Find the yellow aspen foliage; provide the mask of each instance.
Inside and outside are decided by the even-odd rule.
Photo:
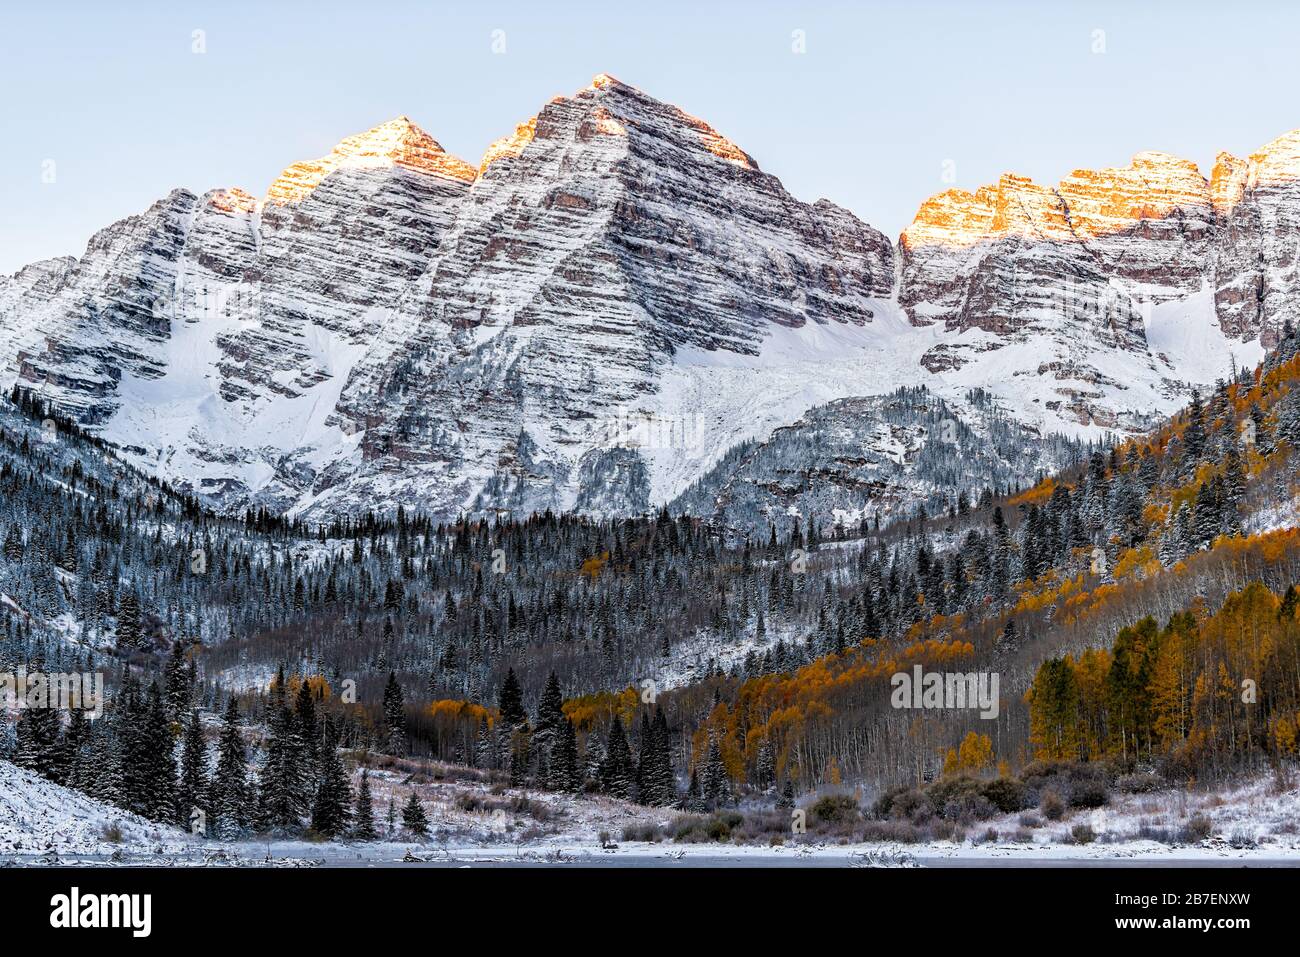
[[[837,758],[833,755],[828,764],[826,775],[826,779],[828,783],[834,786],[839,786],[842,782],[842,778]]]
[[[958,765],[960,770],[976,774],[982,773],[993,765],[994,756],[991,738],[987,735],[969,731],[963,739],[958,749]]]
[[[948,748],[945,755],[943,764],[942,773],[945,777],[956,773],[960,770],[960,764],[958,754],[956,748]]]

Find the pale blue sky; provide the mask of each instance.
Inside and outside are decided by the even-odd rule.
[[[1052,183],[1074,168],[1118,164],[1141,149],[1160,149],[1192,158],[1208,173],[1217,150],[1247,153],[1300,123],[1300,10],[1278,3],[938,2],[565,2],[188,2],[78,3],[53,0],[4,0],[0,20],[0,274],[47,255],[80,252],[95,229],[141,209],[176,185],[196,190],[239,185],[259,195],[287,163],[320,155],[343,137],[405,112],[451,151],[476,163],[486,145],[558,95],[581,88],[605,71],[708,120],[805,201],[827,196],[895,237],[925,197],[950,185],[942,179],[946,159],[955,163],[956,185],[971,189],[1010,169]],[[205,30],[206,54],[191,53],[194,30]],[[795,30],[805,31],[806,53],[791,52]],[[492,52],[494,30],[504,30],[506,53]],[[1104,31],[1104,53],[1095,53],[1096,31]],[[56,182],[41,182],[52,159]]]

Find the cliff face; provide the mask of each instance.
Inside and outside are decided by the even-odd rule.
[[[1051,190],[1013,173],[974,193],[952,190],[927,201],[899,241],[903,263],[900,302],[916,323],[943,322],[950,328],[1009,333],[1027,328],[1046,333],[1063,322],[1080,322],[1121,348],[1142,348],[1142,325],[1137,305],[1141,300],[1159,301],[1196,292],[1207,272],[1214,220],[1209,186],[1193,164],[1161,153],[1141,153],[1125,168],[1076,171]]]
[[[1052,189],[1011,174],[972,193],[953,190],[928,199],[895,248],[884,235],[829,201],[799,202],[743,150],[707,123],[604,74],[575,95],[556,98],[468,164],[403,116],[340,142],[327,156],[289,165],[260,199],[234,187],[198,195],[182,189],[94,236],[82,257],[39,262],[0,282],[0,369],[81,419],[151,470],[230,509],[256,504],[316,517],[406,505],[446,517],[551,508],[611,513],[642,510],[675,497],[727,460],[727,449],[803,420],[813,406],[923,384],[956,409],[978,388],[1030,433],[1137,430],[1257,351],[1296,310],[1300,134],[1286,135],[1245,160],[1222,154],[1208,182],[1189,161],[1143,152],[1122,168],[1076,171]],[[846,433],[872,461],[888,453],[866,427]],[[868,414],[871,403],[845,403],[827,422]],[[842,449],[825,464],[828,474],[856,457]]]
[[[899,299],[914,322],[1005,332],[1029,326],[1044,309],[1062,318],[1105,316],[1113,303],[1129,314],[1147,304],[1193,295],[1205,287],[1215,289],[1215,312],[1225,334],[1243,341],[1259,337],[1271,347],[1284,320],[1295,318],[1295,231],[1300,210],[1300,131],[1273,141],[1246,160],[1221,153],[1208,182],[1192,162],[1157,152],[1138,153],[1127,167],[1076,171],[1050,190],[1012,173],[974,193],[952,190],[927,200],[901,238],[902,279]],[[1093,324],[1097,334],[1116,337],[1116,343],[1140,347],[1140,328],[1130,318],[1125,331],[1112,322]]]
[[[1215,239],[1215,308],[1224,329],[1242,340],[1260,335],[1267,346],[1275,345],[1283,323],[1300,321],[1300,131],[1294,131],[1276,139],[1245,160],[1221,153],[1212,176],[1215,207],[1220,224]]]
[[[892,247],[884,236],[827,201],[808,206],[795,200],[741,150],[702,121],[603,75],[575,96],[556,99],[506,140],[492,145],[448,235],[343,390],[337,421],[347,433],[364,433],[360,468],[332,470],[316,490],[328,500],[368,495],[386,502],[419,501],[434,509],[506,503],[516,509],[618,499],[629,509],[646,499],[632,472],[626,492],[592,488],[613,474],[606,453],[621,424],[613,413],[659,391],[661,374],[679,349],[757,356],[770,325],[869,324],[872,296],[889,296],[893,277]]]

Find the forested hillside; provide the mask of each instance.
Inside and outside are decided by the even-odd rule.
[[[666,510],[642,519],[602,521],[546,513],[525,519],[438,525],[416,514],[306,528],[262,513],[224,519],[138,474],[21,391],[0,407],[0,670],[105,671],[113,704],[100,722],[24,709],[4,750],[19,763],[152,818],[189,826],[194,807],[224,836],[268,829],[343,834],[364,802],[348,783],[348,767],[375,754],[426,756],[473,766],[520,784],[701,808],[750,799],[786,803],[812,788],[860,783],[872,792],[967,774],[1013,774],[1037,760],[1101,760],[1174,779],[1220,776],[1279,763],[1295,754],[1299,683],[1295,583],[1300,576],[1300,534],[1294,526],[1300,413],[1298,339],[1289,326],[1265,364],[1219,385],[1154,433],[1105,450],[1028,488],[986,487],[882,527],[813,513],[749,540]],[[995,720],[967,711],[892,708],[890,677],[917,664],[933,670],[999,673],[1001,701]]]

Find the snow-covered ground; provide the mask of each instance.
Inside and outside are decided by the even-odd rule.
[[[604,797],[582,797],[510,789],[471,779],[474,773],[444,765],[412,772],[409,765],[371,771],[371,782],[380,841],[366,843],[289,840],[222,842],[198,839],[173,828],[157,825],[43,780],[8,763],[0,761],[0,863],[331,866],[574,864],[617,866],[768,865],[959,866],[1109,863],[1135,865],[1175,864],[1300,865],[1300,786],[1281,788],[1265,777],[1216,792],[1174,790],[1118,797],[1109,808],[1069,813],[1064,819],[1027,829],[1014,813],[970,827],[965,840],[916,843],[830,843],[808,835],[790,835],[782,845],[624,841],[625,829],[672,823],[678,811],[645,808]],[[400,807],[414,787],[430,820],[430,836],[416,842],[400,832]],[[1140,836],[1163,831],[1176,836],[1198,813],[1210,820],[1209,837],[1192,843]],[[1078,824],[1087,824],[1098,836],[1089,845],[1066,841]],[[388,834],[387,817],[390,799],[398,810],[398,830]]]
[[[181,854],[192,848],[192,838],[177,829],[158,824],[96,800],[78,791],[57,785],[6,761],[0,761],[0,860],[44,854],[110,854],[118,847],[164,855]]]

